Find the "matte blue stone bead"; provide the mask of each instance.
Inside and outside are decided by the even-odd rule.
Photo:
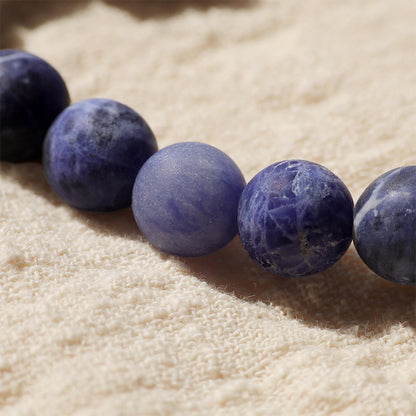
[[[54,190],[65,202],[79,209],[97,211],[109,211],[131,206],[131,193],[137,173],[143,164],[157,149],[156,140],[150,128],[139,114],[124,104],[109,99],[95,98],[75,103],[63,111],[53,123],[46,136],[43,149],[43,162],[46,178]]]
[[[358,200],[355,207],[353,240],[358,253],[362,259],[376,274],[390,281],[407,285],[416,285],[416,166],[413,165],[394,169],[383,174],[368,186]]]
[[[238,213],[238,222],[240,237],[244,247],[255,262],[271,273],[286,277],[304,276],[323,271],[337,262],[349,247],[352,237],[353,201],[349,191],[342,181],[325,167],[312,162],[301,160],[289,160],[273,164],[260,172],[250,181],[241,196]]]
[[[0,50],[0,159],[12,162],[23,162],[41,156],[42,143],[48,128],[59,113],[69,105],[69,95],[64,81],[55,69],[41,58],[25,52],[10,49]]]
[[[155,246],[163,251],[184,257],[201,256],[215,251],[224,246],[234,238],[237,232],[237,212],[238,202],[245,185],[244,177],[235,163],[224,153],[216,148],[206,144],[195,142],[183,142],[166,147],[150,157],[138,174],[133,190],[132,207],[137,224],[145,237]]]

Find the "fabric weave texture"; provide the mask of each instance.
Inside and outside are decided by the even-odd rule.
[[[386,282],[364,266],[352,245],[340,262],[320,275],[297,279],[274,277],[253,264],[236,237],[226,248],[203,258],[183,259],[156,251],[140,234],[130,209],[102,214],[81,212],[64,204],[47,185],[40,162],[18,164],[0,163],[0,415],[82,416],[185,415],[354,415],[416,416],[416,390],[415,289]],[[183,140],[201,141],[222,149],[239,165],[247,181],[266,166],[284,159],[307,159],[327,166],[346,183],[355,200],[378,175],[399,166],[416,164],[416,9],[414,0],[279,0],[81,1],[22,1],[1,1],[0,46],[19,48],[41,56],[57,69],[65,79],[73,102],[92,97],[106,97],[125,103],[141,114],[153,129],[160,148]]]

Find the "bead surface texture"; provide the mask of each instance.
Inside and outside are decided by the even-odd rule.
[[[43,151],[43,162],[46,178],[54,190],[65,202],[79,209],[95,211],[110,211],[130,206],[132,190],[137,173],[143,164],[157,149],[156,140],[150,128],[139,114],[127,106],[112,100],[100,98],[94,98],[75,103],[63,111],[51,126],[45,139]]]
[[[347,188],[339,178],[326,168],[318,164],[303,160],[289,160],[273,164],[261,171],[250,181],[242,194],[239,206],[238,217],[239,234],[244,247],[255,262],[271,273],[284,277],[294,277],[314,274],[327,269],[340,259],[350,245],[352,237],[353,203],[352,198]]]
[[[215,251],[224,246],[234,238],[237,232],[237,212],[238,202],[245,185],[245,180],[240,170],[230,157],[215,147],[197,142],[182,142],[167,147],[154,154],[144,165],[137,177],[133,190],[132,207],[137,224],[144,235],[154,246],[168,253],[186,257],[201,256]]]
[[[12,162],[22,162],[37,158],[41,156],[43,140],[48,129],[55,118],[63,109],[69,105],[69,95],[65,83],[57,71],[43,59],[31,54],[17,50],[7,49],[0,51],[0,159]]]
[[[362,259],[376,274],[390,281],[407,285],[416,285],[416,166],[407,166],[405,167],[397,168],[383,174],[368,186],[358,200],[354,211],[354,230],[353,235],[354,243],[358,253]]]

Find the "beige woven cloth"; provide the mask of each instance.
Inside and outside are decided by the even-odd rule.
[[[195,259],[181,259],[158,252],[141,236],[129,209],[107,214],[84,213],[64,205],[47,185],[39,163],[1,164],[0,209],[0,415],[95,415],[352,415],[416,415],[416,386],[415,291],[380,279],[363,265],[352,246],[340,263],[322,274],[297,280],[273,277],[252,263],[237,239],[218,253]],[[356,200],[365,187],[381,173],[401,165],[416,164],[416,5],[414,0],[308,0],[150,1],[145,2],[1,1],[1,47],[18,47],[39,55],[56,67],[65,79],[73,101],[100,96],[122,101],[140,113],[154,130],[160,148],[179,141],[198,140],[219,147],[234,159],[248,180],[267,165],[288,158],[306,158],[329,167],[347,184]]]

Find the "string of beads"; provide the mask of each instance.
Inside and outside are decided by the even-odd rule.
[[[71,104],[65,81],[50,64],[30,53],[9,49],[0,51],[0,160],[11,162],[23,162],[41,157],[47,181],[62,200],[77,209],[95,211],[111,211],[131,206],[139,229],[151,244],[163,251],[180,256],[202,256],[221,249],[238,234],[246,251],[257,264],[273,274],[288,277],[306,276],[326,270],[340,260],[353,241],[359,255],[369,268],[383,278],[404,285],[416,285],[416,165],[400,167],[383,174],[368,186],[355,204],[345,184],[327,168],[311,161],[294,159],[276,162],[262,170],[246,184],[243,174],[233,160],[218,148],[200,142],[181,142],[158,150],[156,139],[150,127],[138,113],[120,102],[103,98],[93,98]]]

